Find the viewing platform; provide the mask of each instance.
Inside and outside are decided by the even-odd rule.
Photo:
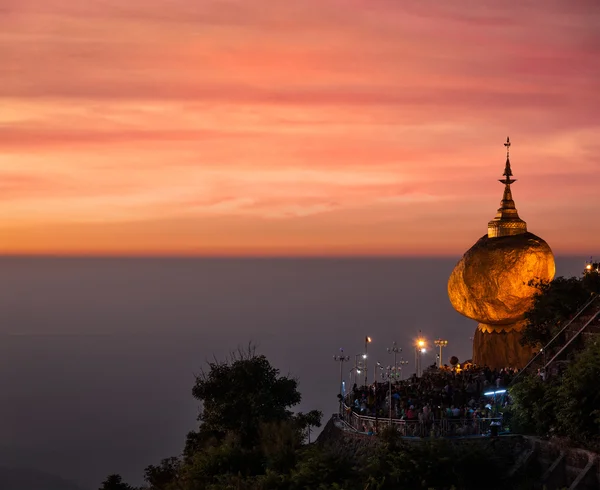
[[[385,418],[361,415],[351,410],[345,403],[342,414],[334,414],[334,418],[344,425],[346,429],[367,435],[376,435],[391,425],[395,427],[401,437],[416,438],[441,438],[476,437],[508,434],[508,431],[502,432],[502,417],[484,418],[444,418],[423,422],[419,420],[406,420],[395,418]]]

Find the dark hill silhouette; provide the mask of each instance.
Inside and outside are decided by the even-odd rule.
[[[5,490],[83,490],[83,488],[72,482],[55,475],[32,469],[22,468],[8,468],[0,467],[0,489]]]

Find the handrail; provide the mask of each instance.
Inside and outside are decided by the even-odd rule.
[[[600,314],[600,308],[585,324],[580,328],[574,336],[570,338],[568,342],[560,349],[544,367],[544,370],[553,363],[557,357],[561,355],[566,348],[582,333],[590,324],[596,320]]]
[[[551,345],[587,308],[595,301],[600,297],[597,293],[592,293],[591,299],[582,307],[578,310],[574,317],[570,319],[556,335],[531,359],[523,369],[519,371],[509,384],[509,386],[512,386],[522,373],[526,372],[531,365],[541,356],[542,356]]]
[[[391,419],[392,425],[396,426],[404,437],[422,437],[426,436],[443,437],[455,437],[480,435],[486,433],[493,424],[500,425],[502,421],[502,417],[486,418],[442,418],[424,422],[417,420],[407,420],[395,418]],[[339,418],[344,424],[358,433],[366,434],[365,430],[361,430],[360,426],[387,426],[391,423],[389,418],[383,418],[361,415],[353,411],[349,406],[343,403],[344,413],[340,414]]]

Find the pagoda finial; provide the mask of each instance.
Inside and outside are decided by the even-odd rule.
[[[511,144],[508,136],[505,144],[507,154],[506,158],[505,169],[503,175],[505,179],[498,180],[502,183],[509,185],[515,182],[517,179],[511,179],[512,175],[512,172],[509,157],[509,153]]]

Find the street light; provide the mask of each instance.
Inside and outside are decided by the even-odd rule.
[[[375,431],[378,435],[378,416],[377,397],[377,390],[378,388],[377,383],[376,376],[374,376],[374,387],[375,409]],[[384,370],[383,366],[378,362],[377,361],[376,366],[382,371]],[[376,369],[374,369],[374,374],[376,374]]]
[[[416,374],[419,378],[422,374],[421,361],[421,355],[426,352],[426,341],[422,338],[420,329],[419,331],[419,336],[416,342],[415,349],[415,366]]]
[[[372,340],[370,336],[366,336],[365,339],[365,349],[363,357],[364,361],[365,377],[365,388],[368,384],[368,363],[367,359],[368,345]]]
[[[403,368],[402,366],[406,365],[410,362],[408,360],[404,360],[402,357],[401,360],[397,363],[401,366],[398,369],[400,374],[399,377],[400,380],[404,379],[403,378]]]
[[[394,368],[397,368],[397,355],[402,352],[402,348],[398,347],[396,342],[393,342],[392,346],[391,348],[387,348],[387,352],[394,355]]]
[[[340,414],[342,414],[343,391],[343,363],[350,360],[350,357],[343,355],[343,348],[340,348],[340,355],[334,355],[333,357],[334,361],[339,362],[340,366],[340,395],[339,393],[340,401]]]
[[[442,364],[442,349],[447,346],[448,342],[447,340],[438,339],[434,341],[434,342],[437,347],[439,347],[439,366],[437,367],[441,368]]]
[[[394,367],[388,366],[385,373],[381,373],[382,378],[385,379],[387,376],[388,384],[388,393],[389,415],[389,425],[391,428],[392,422],[392,378],[396,375]],[[383,367],[380,368],[383,369]]]
[[[365,354],[356,354],[355,356],[355,360],[353,368],[350,370],[350,374],[354,374],[354,378],[353,383],[355,384],[359,381],[357,375],[360,375],[362,371],[363,367],[363,363],[359,360],[359,356],[360,358],[364,358]]]

